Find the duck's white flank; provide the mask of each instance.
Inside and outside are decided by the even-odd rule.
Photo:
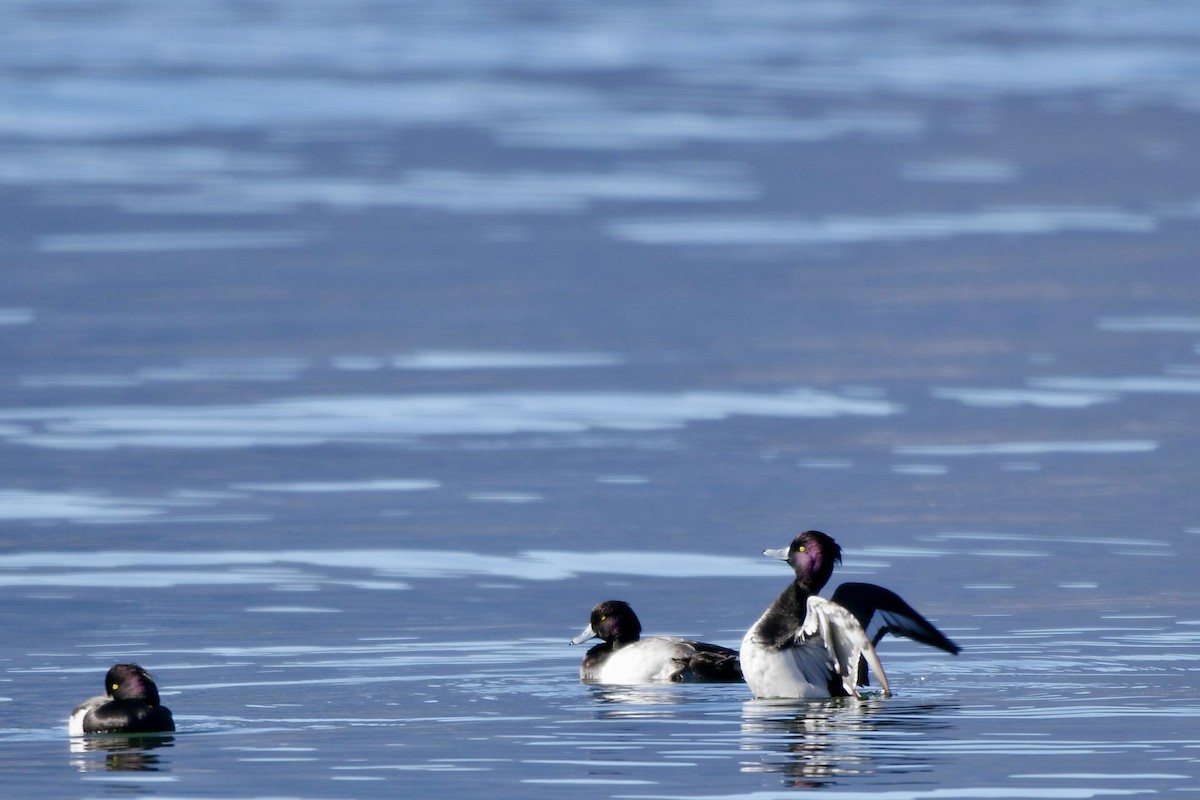
[[[683,639],[672,637],[649,637],[626,645],[615,650],[601,664],[593,680],[599,683],[626,685],[665,681],[671,681],[686,665],[689,659],[697,653],[696,648]]]

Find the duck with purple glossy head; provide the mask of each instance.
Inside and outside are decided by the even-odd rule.
[[[871,583],[842,583],[828,600],[819,596],[841,558],[841,548],[833,538],[819,531],[811,530],[798,534],[788,548],[764,551],[764,555],[786,561],[793,569],[796,577],[745,634],[739,655],[745,679],[756,698],[823,698],[859,695],[859,687],[867,683],[867,669],[874,673],[884,695],[890,694],[890,686],[874,647],[886,633],[898,635],[956,654],[961,649],[894,592]]]
[[[172,732],[175,728],[172,714],[169,709],[161,704],[158,688],[150,674],[137,664],[119,663],[109,669],[105,678],[105,694],[89,698],[74,708],[68,719],[68,733],[72,736],[97,733],[111,733],[130,734]]]

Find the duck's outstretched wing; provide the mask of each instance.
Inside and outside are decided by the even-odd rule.
[[[832,601],[851,612],[864,630],[870,631],[873,625],[878,625],[871,642],[876,645],[886,633],[908,638],[956,654],[960,651],[960,647],[950,640],[905,601],[892,591],[873,584],[852,582],[841,584],[833,594]]]
[[[827,652],[832,666],[847,695],[857,697],[859,683],[866,684],[865,667],[869,666],[876,676],[885,695],[890,695],[888,680],[871,641],[858,621],[849,610],[834,602],[813,595],[807,599],[805,620],[796,638],[803,647],[823,646]]]

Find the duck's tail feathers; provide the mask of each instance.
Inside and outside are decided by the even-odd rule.
[[[743,682],[744,678],[741,669],[738,651],[723,647],[696,642],[696,651],[688,661],[686,672],[689,680],[705,682]]]

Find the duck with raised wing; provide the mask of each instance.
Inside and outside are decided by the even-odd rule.
[[[841,548],[832,537],[812,529],[797,535],[788,548],[764,551],[764,555],[784,560],[794,569],[795,579],[746,633],[739,654],[745,679],[756,698],[822,698],[859,695],[859,686],[867,683],[867,668],[874,672],[884,695],[890,694],[890,686],[874,647],[886,632],[906,637],[955,654],[961,649],[896,594],[882,587],[865,583],[842,583],[828,601],[818,595],[841,560]],[[867,630],[876,630],[872,638]]]
[[[105,677],[105,694],[93,697],[76,706],[68,719],[68,733],[72,736],[96,733],[143,733],[170,732],[175,730],[172,712],[161,704],[158,689],[151,675],[138,665],[129,663],[119,663],[110,668]]]
[[[631,607],[625,601],[611,600],[595,605],[588,626],[570,642],[574,646],[596,637],[603,641],[589,649],[580,665],[580,678],[582,682],[622,685],[662,682],[741,682],[742,678],[737,651],[727,647],[675,637],[661,636],[641,638],[641,623]]]

